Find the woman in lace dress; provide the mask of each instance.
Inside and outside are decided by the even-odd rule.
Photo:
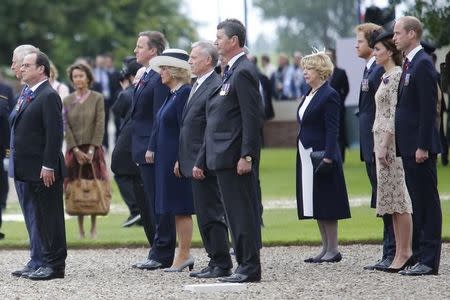
[[[407,190],[402,162],[401,158],[396,156],[395,135],[395,112],[397,101],[397,95],[398,87],[402,72],[401,63],[402,55],[396,48],[392,40],[393,33],[383,32],[374,41],[374,52],[376,59],[376,63],[383,66],[385,70],[381,83],[375,95],[376,107],[375,121],[373,126],[374,140],[374,149],[376,160],[377,182],[377,215],[392,214],[394,232],[396,243],[396,253],[392,264],[386,269],[381,270],[395,273],[404,268],[410,263],[412,255],[412,206],[410,197]]]

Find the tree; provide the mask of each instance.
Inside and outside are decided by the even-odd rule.
[[[354,0],[342,0],[338,1],[332,0],[254,0],[254,4],[262,9],[264,17],[272,19],[278,20],[278,26],[279,50],[289,52],[300,50],[306,52],[310,52],[313,46],[317,48],[330,47],[334,47],[336,38],[352,35],[352,30],[356,23],[356,8]]]
[[[26,43],[35,45],[48,54],[51,59],[60,67],[67,67],[77,56],[94,56],[99,53],[106,52],[114,53],[118,60],[127,55],[131,55],[135,44],[137,33],[144,30],[158,30],[165,33],[172,47],[178,46],[185,39],[193,40],[196,36],[196,32],[191,21],[179,12],[180,4],[178,0],[104,0],[100,1],[84,0],[3,0],[0,6],[0,30],[2,34],[0,41],[0,50],[4,55],[0,56],[0,64],[10,64],[12,50],[18,45]]]
[[[415,0],[415,3],[409,7],[408,14],[415,16],[423,22],[425,31],[424,38],[438,47],[444,46],[450,44],[450,6],[447,1],[429,0],[425,1],[421,0]]]

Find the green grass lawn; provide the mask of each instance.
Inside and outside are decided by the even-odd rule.
[[[128,215],[124,212],[112,211],[107,217],[99,217],[98,224],[98,237],[95,241],[90,239],[80,240],[78,234],[76,218],[71,218],[66,221],[66,231],[69,248],[107,247],[146,247],[146,239],[142,227],[121,228],[121,225]],[[261,181],[263,197],[266,205],[272,200],[285,199],[295,201],[295,149],[272,149],[263,151],[261,166]],[[263,241],[265,245],[285,245],[318,244],[320,239],[315,220],[298,221],[296,209],[267,209],[264,213]],[[351,207],[352,218],[339,222],[340,240],[344,243],[379,243],[381,239],[382,224],[380,219],[375,217],[375,211],[367,206]],[[359,151],[349,151],[344,168],[348,190],[350,197],[368,197],[370,189],[364,166],[359,160]],[[22,248],[28,245],[24,223],[8,221],[3,224],[2,230],[6,235],[6,239],[0,242],[0,248]],[[442,195],[450,195],[450,167],[438,166],[439,179],[439,190]],[[443,226],[443,236],[446,241],[450,241],[450,221],[446,216],[450,215],[450,201],[442,201],[444,221]],[[113,204],[118,205],[123,203],[114,183],[113,186]],[[195,222],[194,231],[193,246],[201,246],[201,240]],[[9,204],[6,214],[20,211],[17,204]],[[89,218],[85,218],[85,225],[89,226]]]

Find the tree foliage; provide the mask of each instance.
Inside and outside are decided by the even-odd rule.
[[[410,6],[408,10],[408,14],[414,15],[423,22],[425,30],[425,34],[424,38],[438,47],[444,46],[450,44],[450,6],[447,0],[442,1],[434,0],[415,0],[414,5]]]
[[[12,50],[19,44],[33,44],[48,54],[51,59],[58,65],[64,67],[73,62],[77,56],[94,56],[99,53],[106,52],[113,52],[119,60],[126,55],[131,55],[135,44],[137,33],[144,30],[158,30],[164,33],[172,46],[188,46],[182,41],[191,40],[196,37],[196,32],[190,19],[179,12],[180,1],[176,0],[104,0],[100,1],[82,0],[2,0],[0,7],[0,31],[2,35],[0,42],[0,50],[3,54],[0,58],[0,64],[10,64]]]
[[[352,35],[352,30],[357,22],[355,0],[304,0],[300,1],[296,0],[254,0],[254,4],[258,7],[262,9],[264,17],[270,19],[278,20],[278,24],[277,33],[279,41],[278,46],[280,51],[292,52],[296,50],[300,50],[310,52],[313,46],[318,48],[327,47],[334,47],[336,38]]]

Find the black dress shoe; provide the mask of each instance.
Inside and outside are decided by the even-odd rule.
[[[236,283],[255,282],[259,282],[261,279],[261,275],[260,273],[251,275],[241,274],[237,273],[233,273],[233,274],[227,277],[222,277],[218,279],[220,282],[231,283]]]
[[[320,259],[317,259],[313,257],[311,257],[304,260],[305,263],[319,263],[321,262]]]
[[[31,280],[49,280],[57,278],[64,278],[65,274],[65,272],[63,268],[59,269],[55,269],[50,267],[40,267],[40,268],[26,277],[27,278]]]
[[[219,267],[215,267],[211,268],[207,271],[196,275],[197,278],[205,279],[210,278],[215,278],[226,277],[231,275],[231,271],[228,269],[223,269]]]
[[[399,274],[408,276],[412,276],[431,275],[436,275],[438,274],[437,270],[435,270],[432,268],[420,263],[416,263],[414,266],[406,268],[406,269],[400,271]]]
[[[198,274],[199,276],[199,274],[208,272],[214,268],[215,267],[208,266],[199,271],[190,272],[189,276],[192,277],[197,277]]]
[[[158,269],[167,268],[171,266],[169,265],[164,265],[161,263],[157,261],[153,260],[149,260],[145,262],[137,265],[136,264],[136,268],[143,270],[154,270]]]
[[[25,266],[23,269],[17,270],[11,273],[12,275],[16,277],[20,277],[25,273],[32,273],[36,271],[37,270],[28,266]]]
[[[341,253],[337,253],[334,257],[327,259],[321,259],[317,262],[321,263],[324,262],[329,263],[333,263],[340,262],[342,260],[342,256]]]
[[[372,265],[368,265],[363,267],[364,270],[379,270],[388,268],[392,263],[393,259],[392,259],[388,257],[378,261],[374,264]]]

